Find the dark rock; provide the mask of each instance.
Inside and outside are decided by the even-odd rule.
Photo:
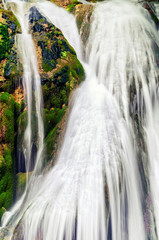
[[[30,23],[36,22],[40,20],[41,21],[43,21],[43,23],[48,23],[48,22],[45,17],[40,14],[36,7],[31,7],[30,10],[31,14],[30,12],[29,19]]]
[[[145,2],[143,2],[142,5],[145,9],[147,9],[151,16],[157,27],[159,27],[159,20],[156,12],[155,7],[153,3],[149,1],[150,2],[147,1]]]
[[[45,29],[41,24],[37,23],[33,26],[32,30],[35,32],[39,32],[40,34],[41,31],[45,31]]]
[[[10,19],[8,17],[5,13],[2,13],[2,18],[6,19]]]
[[[60,58],[61,54],[61,49],[56,41],[53,45],[52,43],[51,49],[54,54],[54,60],[55,60],[59,58]]]
[[[65,67],[61,69],[61,71],[55,74],[53,78],[53,83],[58,87],[66,86],[65,85],[66,83],[69,79],[68,70],[69,72],[69,68],[70,67],[66,66]]]
[[[5,65],[4,72],[4,77],[6,78],[10,76],[11,72],[11,67],[9,62]]]

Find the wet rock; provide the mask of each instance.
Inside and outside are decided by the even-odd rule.
[[[17,185],[16,190],[16,197],[17,199],[21,196],[24,191],[26,185],[26,181],[27,177],[26,173],[18,172],[20,173],[16,174],[16,187]],[[29,180],[32,174],[32,172],[29,172],[28,175],[28,180]]]
[[[61,7],[63,7],[67,9],[68,11],[72,12],[74,11],[74,7],[78,4],[82,4],[77,0],[62,0],[64,1],[58,0],[49,0],[52,2]],[[94,3],[98,1],[96,0],[87,0],[87,2],[91,2]],[[98,0],[101,1],[103,0]]]
[[[43,92],[44,104],[45,133],[46,155],[44,162],[47,163],[52,157],[55,153],[57,149],[55,146],[59,135],[58,130],[58,125],[64,115],[66,111],[69,97],[73,89],[75,89],[81,82],[84,78],[84,71],[82,66],[78,59],[74,50],[69,44],[63,35],[61,31],[57,27],[52,24],[47,22],[45,18],[35,9],[31,9],[31,13],[29,17],[31,25],[30,26],[30,30],[32,34],[37,55],[38,64],[42,87]],[[36,26],[39,26],[40,31],[37,31]]]
[[[0,0],[0,9],[4,9],[3,3],[2,0]]]
[[[41,31],[45,31],[45,29],[41,24],[37,23],[33,26],[32,30],[35,32],[39,32],[40,34]]]
[[[8,240],[9,238],[10,233],[10,229],[8,228],[5,228],[1,229],[0,235],[0,239],[3,240]]]
[[[30,28],[33,36],[38,61],[39,71],[43,88],[44,98],[44,108],[50,109],[53,108],[62,108],[62,106],[68,102],[68,98],[72,90],[83,80],[84,76],[84,71],[82,66],[77,58],[76,54],[73,48],[72,48],[64,37],[61,31],[52,24],[47,22],[39,12],[34,8],[34,12],[36,12],[36,17],[34,16],[32,7],[31,12],[29,17],[31,24]],[[34,27],[40,25],[40,32]],[[44,19],[43,21],[40,19]]]
[[[77,1],[69,0],[62,0],[64,1],[56,0],[51,0],[52,2],[61,7],[67,8],[66,7],[74,2],[78,2]]]
[[[147,9],[147,10],[150,14],[157,27],[159,27],[159,18],[158,18],[156,10],[154,5],[155,1],[144,1],[146,2],[142,2],[142,6],[146,9]]]
[[[5,10],[1,10],[0,13],[0,92],[2,91],[12,93],[14,92],[19,81],[19,80],[22,76],[22,66],[20,63],[19,58],[18,60],[17,50],[15,46],[15,35],[20,32],[20,26],[17,20],[14,16],[12,12]]]
[[[48,23],[45,17],[41,15],[39,11],[38,11],[36,7],[32,7],[31,9],[30,7],[30,12],[29,19],[30,23],[41,21],[44,23]]]
[[[92,5],[80,4],[75,7],[75,13],[77,25],[79,29],[81,36],[82,39],[84,44],[86,43],[89,36],[91,23],[92,21],[91,17],[93,12],[94,6]]]

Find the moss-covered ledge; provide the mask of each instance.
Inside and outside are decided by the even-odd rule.
[[[13,202],[14,190],[15,186],[14,182],[15,170],[15,164],[14,160],[15,152],[15,120],[17,116],[20,109],[20,104],[15,101],[17,101],[15,92],[20,78],[22,74],[22,70],[23,69],[19,70],[17,52],[15,44],[15,37],[17,33],[20,33],[20,26],[16,18],[12,12],[0,8],[0,218],[5,211],[10,207]]]
[[[15,44],[15,37],[17,33],[20,33],[21,29],[19,23],[16,18],[11,11],[0,9],[0,92],[4,91],[5,92],[13,93],[16,87],[19,83],[19,78],[21,78],[22,74],[22,67],[18,60],[17,51]]]
[[[14,176],[14,132],[14,122],[15,102],[13,96],[8,93],[0,93],[0,217],[1,217],[4,211],[10,207],[13,201]]]

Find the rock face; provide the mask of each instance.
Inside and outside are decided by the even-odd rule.
[[[49,0],[52,2],[61,7],[63,7],[70,11],[73,11],[74,7],[79,4],[81,4],[80,1],[76,0],[61,0],[63,1],[59,0]],[[94,3],[98,1],[98,0],[91,0],[87,0],[87,2],[91,2]],[[101,0],[99,0],[99,1],[103,1]]]
[[[15,167],[14,156],[15,134],[15,129],[16,127],[14,122],[18,114],[20,107],[19,103],[14,100],[16,87],[20,78],[22,74],[22,68],[20,68],[20,64],[18,67],[18,57],[16,52],[15,41],[15,35],[20,32],[20,28],[19,24],[17,20],[11,12],[6,10],[0,9],[0,218],[5,210],[10,206],[13,200],[14,190],[14,183]]]
[[[82,40],[85,45],[89,36],[90,31],[91,21],[92,21],[91,18],[93,11],[94,7],[91,5],[81,4],[77,4],[79,5],[76,5],[74,12],[75,13],[77,25],[79,29]]]
[[[16,84],[17,86],[19,80],[22,75],[22,68],[20,64],[18,66],[18,58],[15,45],[15,35],[20,32],[20,27],[18,22],[14,16],[11,12],[0,9],[0,89],[1,93],[2,91],[6,92],[13,93],[16,88]]]
[[[14,176],[14,127],[15,107],[15,102],[12,95],[11,94],[2,92],[4,93],[0,93],[0,143],[1,141],[0,148],[0,216],[3,216],[2,215],[6,209],[10,206],[13,200]]]
[[[159,21],[156,11],[154,4],[152,4],[156,2],[155,1],[149,1],[151,0],[147,1],[146,1],[142,3],[142,5],[146,10],[147,8],[147,10],[150,14],[157,27],[158,29],[159,27]],[[152,3],[150,2],[154,2]]]
[[[60,0],[52,0],[52,2],[61,7],[65,7],[66,8],[69,5],[76,1],[71,0],[63,0],[63,1],[60,1]],[[77,2],[77,1],[76,2]]]
[[[46,141],[46,159],[48,160],[52,158],[52,153],[54,148],[53,143],[57,137],[57,125],[63,117],[66,111],[69,97],[72,91],[84,78],[84,71],[82,66],[78,59],[74,50],[69,44],[62,34],[62,32],[52,24],[51,24],[39,13],[35,7],[31,7],[30,12],[31,12],[29,17],[30,23],[30,31],[32,34],[37,55],[39,70],[40,74],[44,100],[44,121]]]
[[[75,88],[77,84],[79,84],[84,77],[84,71],[80,63],[77,58],[76,54],[73,48],[69,44],[62,34],[60,30],[53,25],[47,22],[47,21],[35,8],[31,8],[30,20],[31,26],[31,32],[33,36],[34,41],[38,59],[39,71],[41,78],[44,97],[44,107],[48,109],[57,108],[61,108],[67,104],[68,98],[71,90]]]
[[[2,0],[0,0],[0,9],[3,9],[3,4]]]

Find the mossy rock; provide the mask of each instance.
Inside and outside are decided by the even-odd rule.
[[[33,37],[35,49],[37,54],[38,65],[39,71],[41,77],[41,81],[43,93],[44,103],[44,115],[45,137],[46,154],[45,159],[45,163],[52,159],[53,155],[56,155],[58,137],[63,128],[58,126],[60,126],[61,119],[62,119],[66,111],[69,97],[71,93],[84,79],[84,70],[81,64],[77,58],[75,51],[65,38],[60,30],[54,25],[48,22],[48,20],[43,16],[38,11],[34,6],[30,10],[29,21],[30,19],[30,31]]]
[[[2,92],[4,93],[0,93],[0,219],[5,210],[6,210],[10,207],[13,201],[14,190],[15,182],[14,176],[15,172],[14,151],[15,139],[15,121],[14,121],[18,113],[19,109],[19,104],[15,102],[13,97],[10,93]]]
[[[0,9],[0,91],[8,92],[12,94],[19,83],[19,80],[22,76],[22,66],[19,60],[18,59],[17,50],[15,46],[15,35],[21,31],[20,28],[19,22],[11,11]]]
[[[2,230],[1,228],[0,235],[0,239],[3,240],[8,240],[10,235],[10,229],[8,228],[3,228]]]
[[[78,4],[82,4],[80,2],[76,0],[72,0],[72,2],[68,5],[66,9],[68,9],[66,10],[72,13],[74,13],[75,9],[75,8]]]
[[[14,112],[15,102],[12,95],[8,94],[10,93],[0,93],[0,130],[1,128],[0,134],[0,138],[1,144],[9,144],[11,151],[13,151],[14,147]]]
[[[25,189],[27,178],[27,173],[20,173],[22,172],[16,174],[16,198],[19,198],[21,196]],[[32,172],[29,172],[28,175],[28,180],[29,180],[32,174]]]
[[[84,44],[86,43],[89,36],[91,24],[92,21],[91,18],[94,8],[94,6],[92,5],[84,4],[80,4],[75,7],[74,13],[76,17],[77,26],[80,32],[82,40]]]
[[[73,12],[75,6],[80,3],[81,4],[78,0],[62,0],[64,1],[58,0],[50,0],[50,1],[59,6],[62,7],[66,8],[68,11]],[[97,0],[87,0],[87,2],[96,3],[97,1]],[[99,0],[98,1],[102,1],[103,0]]]
[[[45,125],[45,129],[46,135],[44,143],[45,145],[45,151],[46,149],[44,162],[45,166],[51,159],[55,158],[56,152],[58,147],[58,138],[61,132],[62,131],[63,131],[62,123],[62,119],[63,119],[66,113],[67,107],[62,108],[64,109],[54,109],[51,111],[45,110],[45,122],[44,120]]]
[[[28,117],[28,113],[26,109],[19,115],[18,119],[17,117],[18,134],[17,139],[18,147],[21,147],[23,142],[24,133],[27,126]],[[36,142],[37,132],[38,131],[37,126],[37,118],[36,113],[37,112],[33,111],[31,116],[32,132],[32,142]]]
[[[61,108],[62,110],[63,105],[67,105],[69,96],[71,92],[84,78],[84,70],[76,55],[74,49],[70,46],[68,42],[64,37],[61,31],[52,24],[47,21],[45,17],[42,16],[34,6],[30,10],[31,12],[29,17],[31,25],[30,26],[30,30],[33,36],[38,61],[39,71],[41,77],[42,85],[44,100],[44,108],[50,109],[55,108]]]
[[[12,156],[14,147],[14,107],[15,103],[13,97],[8,93],[0,93],[0,130],[1,128],[0,135],[0,143],[1,141],[0,150],[0,218],[6,209],[10,206],[13,200],[13,182],[14,184],[13,173],[14,165]]]

